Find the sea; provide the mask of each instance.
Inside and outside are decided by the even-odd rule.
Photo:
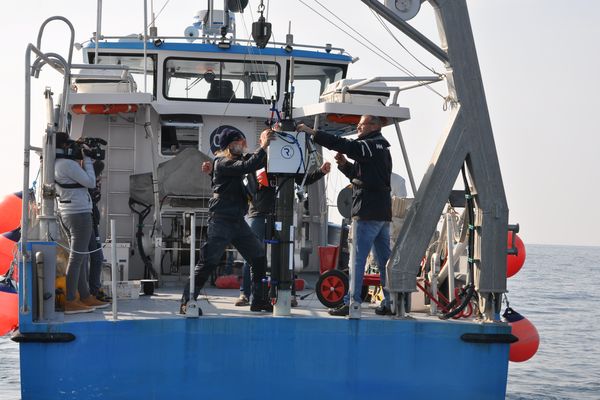
[[[536,400],[589,399],[600,400],[600,330],[598,326],[600,321],[600,247],[541,245],[527,245],[527,255],[525,264],[519,273],[509,279],[507,297],[511,308],[528,318],[536,327],[540,336],[540,345],[537,354],[530,360],[520,363],[510,363],[506,400]],[[0,338],[0,400],[20,400],[19,359],[18,346],[6,336]],[[465,371],[465,387],[468,391],[468,371]]]

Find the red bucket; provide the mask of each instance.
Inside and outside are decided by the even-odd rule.
[[[338,246],[320,246],[318,247],[320,262],[320,272],[321,274],[331,269],[335,269],[337,265],[338,255]]]

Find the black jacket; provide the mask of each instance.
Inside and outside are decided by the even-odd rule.
[[[245,175],[254,171],[263,165],[267,153],[261,148],[253,154],[239,157],[235,159],[231,159],[223,157],[218,157],[214,159],[213,164],[212,183],[213,197],[209,202],[209,212],[212,217],[230,219],[244,218],[248,209],[249,193],[243,182]]]
[[[329,134],[318,130],[314,138],[315,142],[327,148],[344,154],[355,161],[355,164],[349,161],[338,169],[351,180],[353,191],[352,217],[363,220],[391,221],[391,194],[390,180],[392,169],[392,160],[389,148],[390,144],[382,135],[380,131],[372,132],[366,136],[355,140],[350,140]]]
[[[248,216],[252,218],[260,216],[266,216],[274,212],[276,196],[276,190],[274,187],[258,187],[258,188],[251,201],[248,213]],[[308,174],[305,183],[306,185],[310,185],[323,177],[324,173],[319,169]],[[299,174],[294,179],[298,185],[302,184],[304,175]]]

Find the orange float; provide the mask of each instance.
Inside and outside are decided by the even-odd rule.
[[[539,347],[540,339],[539,334],[535,326],[526,318],[509,307],[508,307],[503,315],[504,319],[511,325],[512,330],[512,334],[518,338],[518,341],[510,345],[509,360],[515,362],[523,362],[528,360],[535,355]]]
[[[326,119],[330,122],[336,123],[343,124],[357,125],[359,123],[361,116],[359,115],[337,114],[327,114]]]
[[[0,233],[11,231],[20,227],[22,206],[22,192],[17,192],[6,195],[0,201]]]
[[[126,113],[137,112],[138,106],[134,104],[78,104],[72,106],[71,109],[75,114],[107,114]]]
[[[510,277],[516,274],[521,268],[524,264],[526,256],[526,252],[524,243],[519,236],[515,233],[515,238],[514,245],[517,250],[517,254],[507,254],[507,277]],[[507,249],[512,247],[513,232],[509,230],[507,241]]]
[[[222,289],[239,289],[240,287],[240,280],[238,276],[236,275],[223,275],[225,276],[220,276],[216,279],[215,284],[216,287]]]
[[[0,336],[4,335],[18,327],[18,293],[11,291],[6,291],[0,286]]]
[[[20,227],[10,232],[3,233],[0,237],[0,275],[5,274],[8,270],[16,254],[17,250],[18,242],[20,239]]]

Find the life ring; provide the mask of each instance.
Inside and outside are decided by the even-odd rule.
[[[138,106],[134,104],[78,104],[72,106],[71,109],[75,114],[107,114],[126,113],[137,112]]]

